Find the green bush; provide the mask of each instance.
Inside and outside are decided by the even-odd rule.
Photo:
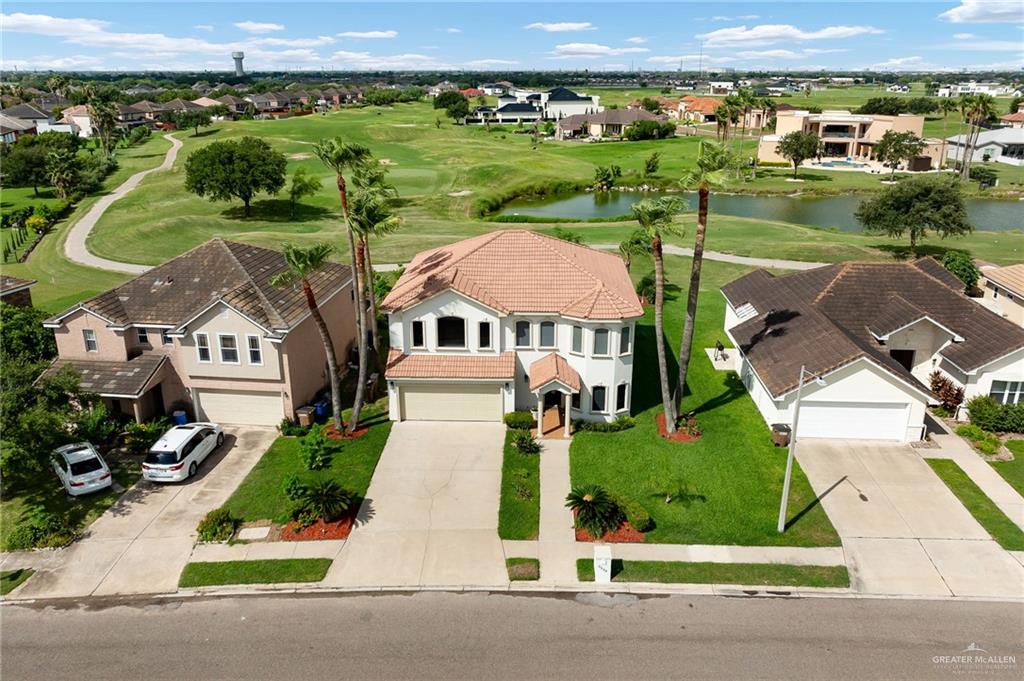
[[[956,433],[961,436],[971,441],[974,446],[981,452],[987,455],[993,455],[1000,449],[1001,445],[1000,439],[992,433],[986,431],[974,424],[966,424],[956,428]]]
[[[300,450],[303,463],[307,470],[323,470],[330,465],[332,456],[335,450],[339,448],[338,444],[328,439],[323,433],[323,427],[314,427],[301,439]]]
[[[315,481],[302,487],[297,500],[298,504],[294,512],[294,517],[304,524],[311,524],[319,518],[329,522],[336,520],[346,512],[356,502],[356,495],[349,491],[342,488],[336,481],[327,479]]]
[[[986,396],[977,396],[968,401],[967,407],[971,423],[984,430],[998,432],[1024,433],[1024,404],[1000,404],[990,397]]]
[[[531,433],[526,430],[517,430],[513,435],[512,446],[523,455],[538,454],[541,450],[541,445]]]
[[[607,433],[618,432],[635,427],[635,421],[631,416],[625,415],[621,415],[611,422],[580,420],[574,420],[573,425],[576,431],[589,432],[598,432]]]
[[[292,502],[297,501],[300,497],[304,488],[304,486],[297,474],[290,474],[283,480],[282,489],[285,498]]]
[[[207,513],[197,528],[200,542],[217,542],[229,540],[233,535],[238,522],[226,508],[218,508]]]
[[[527,430],[533,427],[534,423],[534,419],[531,413],[526,411],[513,411],[504,415],[504,422],[506,426],[512,429],[516,429]]]
[[[130,420],[125,427],[124,445],[134,453],[142,453],[149,449],[170,427],[171,423],[166,417],[160,417],[145,423],[138,423]]]
[[[613,494],[612,499],[625,516],[627,521],[636,529],[641,532],[645,532],[651,529],[652,521],[650,514],[641,503],[623,494]]]
[[[36,508],[10,531],[7,537],[7,542],[9,550],[25,550],[33,548],[54,548],[66,545],[74,539],[74,533],[67,524],[65,520],[40,508]]]
[[[118,428],[117,424],[110,416],[104,404],[100,403],[84,409],[75,414],[73,426],[75,438],[98,445],[106,444],[113,438]]]
[[[309,428],[302,426],[288,418],[283,418],[279,424],[278,427],[279,432],[284,436],[295,436],[299,437],[304,436],[309,432]]]
[[[572,489],[566,500],[566,506],[574,513],[574,526],[591,534],[591,538],[598,539],[608,532],[619,528],[623,519],[623,512],[608,493],[608,492],[598,485],[585,485]]]

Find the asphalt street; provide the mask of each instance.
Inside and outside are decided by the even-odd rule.
[[[1024,671],[1024,605],[1011,603],[890,600],[606,596],[423,593],[400,595],[264,596],[175,600],[85,601],[46,605],[4,605],[0,611],[0,672],[4,681],[77,679],[196,679],[568,679],[894,679],[1021,678]]]

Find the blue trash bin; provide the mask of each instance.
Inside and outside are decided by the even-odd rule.
[[[172,420],[175,425],[185,425],[187,422],[187,416],[186,411],[178,410],[173,412],[172,416]]]
[[[328,415],[329,411],[329,404],[326,400],[322,400],[314,403],[315,412],[317,417],[324,417]]]

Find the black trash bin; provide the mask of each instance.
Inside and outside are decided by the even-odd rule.
[[[772,424],[772,440],[775,446],[780,447],[784,447],[789,446],[791,434],[791,425],[778,423],[776,424]]]

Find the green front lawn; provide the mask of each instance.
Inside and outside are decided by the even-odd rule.
[[[1024,497],[1024,440],[1017,439],[1005,441],[1005,446],[1013,453],[1015,458],[1010,461],[991,461],[989,462],[996,471],[1020,494]]]
[[[285,479],[292,474],[305,478],[327,478],[335,480],[339,485],[361,497],[365,494],[391,428],[387,415],[386,400],[383,405],[368,405],[363,414],[362,422],[370,426],[367,434],[354,440],[343,442],[341,450],[332,457],[331,464],[327,469],[315,472],[306,471],[300,453],[300,439],[296,437],[279,437],[272,445],[224,505],[236,517],[244,521],[269,519],[281,523],[289,521],[293,504],[285,496],[283,486]]]
[[[498,534],[501,539],[516,540],[532,540],[537,538],[539,530],[540,498],[539,460],[541,455],[535,454],[523,455],[511,445],[515,430],[507,429],[505,436],[499,515]]]
[[[709,584],[731,584],[749,586],[835,587],[844,588],[849,586],[849,578],[846,566],[811,566],[776,564],[726,563],[657,561],[634,561],[612,560],[612,582],[643,582]],[[584,582],[594,582],[593,559],[577,559],[577,578]]]
[[[179,579],[179,587],[184,588],[224,585],[316,582],[323,579],[332,563],[331,559],[317,558],[308,559],[280,559],[209,562],[194,562],[186,565]]]
[[[103,492],[74,497],[67,494],[50,467],[40,472],[23,475],[5,471],[6,477],[0,495],[0,550],[13,550],[8,541],[10,534],[20,522],[28,520],[36,509],[42,509],[48,513],[63,519],[68,528],[74,533],[81,531],[108,509],[123,494],[109,489]],[[138,463],[129,459],[115,459],[108,456],[106,460],[112,471],[115,481],[127,490],[141,477],[141,469]]]
[[[25,582],[35,571],[28,568],[19,569],[0,572],[0,595],[6,595],[12,591],[21,584]]]
[[[926,459],[927,462],[965,507],[1000,546],[1008,550],[1024,550],[1024,532],[1009,518],[995,504],[970,478],[955,461],[947,459]]]
[[[769,430],[735,373],[714,371],[704,351],[719,339],[728,342],[722,329],[725,305],[719,287],[750,270],[740,266],[708,261],[704,262],[700,302],[683,411],[693,411],[704,436],[694,443],[671,443],[658,436],[654,419],[661,407],[652,310],[637,324],[633,376],[632,412],[638,421],[635,428],[617,433],[577,433],[570,449],[572,485],[599,484],[615,495],[625,495],[644,505],[656,525],[646,536],[647,542],[709,544],[831,546],[841,542],[798,464],[794,468],[789,503],[789,527],[783,535],[775,531],[787,452],[771,444]],[[674,382],[677,370],[676,358],[686,298],[678,286],[688,280],[691,259],[666,257],[670,299],[666,304],[666,332],[671,354],[669,373]],[[635,263],[632,274],[636,279],[650,271],[649,263]],[[666,493],[678,493],[670,505],[663,502]]]

